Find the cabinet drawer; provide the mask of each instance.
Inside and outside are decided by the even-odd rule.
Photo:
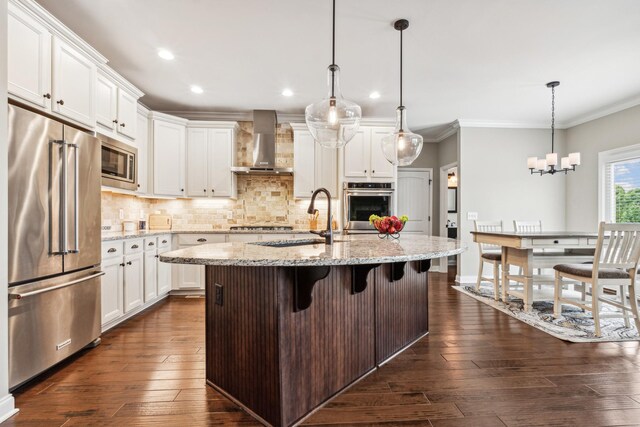
[[[157,243],[158,249],[168,250],[170,249],[172,244],[171,235],[162,235],[157,237]]]
[[[556,245],[560,246],[579,245],[581,239],[577,238],[560,238],[558,239],[534,239],[532,243],[533,246],[544,246],[548,247]]]
[[[102,259],[112,258],[123,255],[123,249],[124,245],[122,240],[118,240],[116,241],[111,241],[103,242],[102,245],[101,255]]]
[[[223,234],[179,234],[178,239],[179,245],[196,245],[212,243],[224,243],[226,240],[226,236]]]
[[[141,252],[144,250],[144,240],[142,239],[133,239],[131,240],[126,240],[124,243],[124,251],[125,255],[129,254],[133,254]]]
[[[144,239],[144,250],[147,251],[151,251],[156,249],[158,245],[158,242],[156,237],[148,237]]]

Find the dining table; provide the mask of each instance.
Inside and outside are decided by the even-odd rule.
[[[540,274],[546,269],[550,269],[559,264],[592,262],[598,238],[597,230],[593,232],[573,231],[551,231],[529,232],[503,231],[471,231],[474,242],[483,245],[491,245],[501,252],[502,275],[501,280],[501,300],[507,303],[509,295],[523,299],[523,310],[531,311],[534,298],[533,287],[537,284],[553,284],[555,279],[553,273],[547,274]],[[522,284],[522,290],[510,286],[511,280]]]

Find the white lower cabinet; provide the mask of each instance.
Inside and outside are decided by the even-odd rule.
[[[172,265],[164,263],[160,263],[158,257],[160,253],[171,250],[171,235],[162,235],[156,238],[122,240],[103,242],[102,247],[102,269],[105,273],[101,282],[101,315],[103,332],[158,301],[171,290],[171,279]]]
[[[205,267],[200,265],[193,265],[177,264],[174,268],[174,278],[173,289],[178,291],[201,290],[205,290]],[[178,249],[182,249],[199,245],[211,243],[222,243],[226,242],[226,234],[181,234],[177,236],[178,244]]]
[[[124,262],[121,256],[102,260],[102,270],[105,274],[101,279],[101,312],[102,326],[114,320],[119,318],[124,314],[123,305]]]

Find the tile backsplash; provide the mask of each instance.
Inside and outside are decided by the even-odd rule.
[[[224,230],[236,225],[269,225],[274,226],[287,225],[299,230],[309,229],[309,216],[306,212],[310,200],[295,200],[293,196],[293,177],[274,175],[238,175],[237,180],[238,195],[236,200],[226,198],[196,199],[152,199],[107,192],[102,192],[102,216],[103,226],[111,226],[113,230],[121,230],[120,208],[124,212],[124,220],[147,220],[149,214],[156,212],[173,215],[173,229],[184,230],[192,229],[203,230]],[[276,165],[280,167],[293,167],[293,133],[289,124],[279,124],[277,130]],[[239,130],[237,138],[237,165],[243,166],[251,165],[253,126],[252,122],[239,122]],[[326,223],[326,200],[318,198],[317,207],[320,211],[317,227],[324,228]],[[338,219],[339,205],[332,208],[335,219]]]

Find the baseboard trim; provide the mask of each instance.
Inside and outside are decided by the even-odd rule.
[[[0,424],[14,415],[19,412],[19,408],[15,408],[15,402],[14,398],[12,394],[8,394],[0,400]]]
[[[477,280],[477,276],[466,276],[456,275],[455,282],[461,284],[475,284]]]

